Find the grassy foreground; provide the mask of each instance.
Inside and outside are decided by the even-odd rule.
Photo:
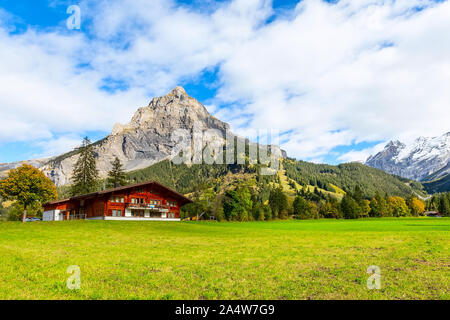
[[[333,220],[232,223],[188,222],[129,222],[97,221],[21,223],[6,222],[0,224],[0,299],[449,299],[450,259],[450,219],[406,218],[402,219],[373,219],[351,221]],[[66,289],[67,269],[69,265],[78,265],[81,270],[81,290]],[[375,264],[381,268],[381,290],[368,290],[366,284],[368,276],[366,268]]]

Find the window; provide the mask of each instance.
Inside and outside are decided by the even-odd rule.
[[[177,203],[174,201],[167,201],[167,205],[171,207],[176,207]]]
[[[112,210],[112,215],[114,218],[117,214],[117,211],[116,210]]]
[[[121,203],[124,203],[124,197],[121,198]]]
[[[122,211],[120,210],[117,211],[117,216],[120,217],[122,216]]]
[[[131,201],[134,205],[135,202],[135,198],[132,198]]]

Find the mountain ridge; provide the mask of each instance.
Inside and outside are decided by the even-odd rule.
[[[389,142],[384,149],[376,154],[371,156],[366,160],[365,164],[385,171],[389,173],[398,175],[402,177],[419,181],[428,181],[444,177],[450,173],[450,131],[441,136],[433,137],[420,137],[416,139],[410,144],[403,143],[397,140]]]

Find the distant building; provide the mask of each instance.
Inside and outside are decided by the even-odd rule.
[[[426,216],[431,217],[442,217],[442,216],[439,212],[435,211],[426,211],[425,214]]]
[[[183,195],[157,182],[152,181],[92,193],[78,196],[66,199],[47,203],[43,205],[44,209],[43,218],[44,221],[57,221],[83,219],[112,220],[131,220],[140,221],[144,220],[153,221],[180,221],[180,207],[192,201]]]

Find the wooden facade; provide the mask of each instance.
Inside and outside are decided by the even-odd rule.
[[[44,209],[43,220],[50,221],[55,221],[79,219],[127,220],[155,220],[180,221],[180,207],[192,201],[183,195],[156,182],[152,181],[143,183],[96,192],[58,201],[50,202],[43,205]]]

